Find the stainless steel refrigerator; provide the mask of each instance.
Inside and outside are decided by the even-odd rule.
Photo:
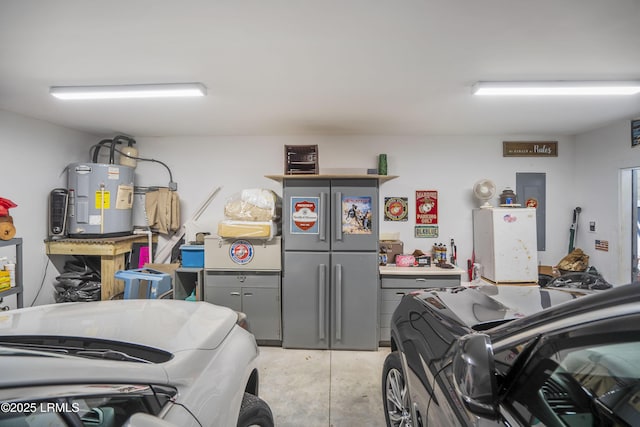
[[[283,277],[282,282],[283,348],[375,350],[378,344],[378,223],[378,181],[374,179],[304,179],[286,178],[284,182],[283,199]]]

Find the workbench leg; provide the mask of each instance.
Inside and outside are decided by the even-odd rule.
[[[115,275],[116,271],[125,269],[125,254],[119,254],[121,255],[107,256],[101,256],[101,300],[108,300],[113,296],[124,291],[124,280],[115,280]]]

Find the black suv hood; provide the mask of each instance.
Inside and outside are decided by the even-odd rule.
[[[537,286],[498,285],[487,284],[477,287],[466,287],[431,289],[414,293],[415,297],[439,315],[459,324],[464,327],[476,330],[485,330],[510,320],[521,318],[578,298],[582,296],[594,293],[594,291],[579,289],[541,288]]]

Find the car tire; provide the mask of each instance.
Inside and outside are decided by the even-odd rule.
[[[411,411],[411,403],[405,377],[398,350],[389,354],[386,358],[383,366],[382,385],[382,392],[386,423],[388,427],[413,427]]]
[[[237,425],[239,427],[249,427],[253,426],[260,427],[273,427],[274,423],[272,413],[267,403],[258,397],[249,393],[244,393]]]

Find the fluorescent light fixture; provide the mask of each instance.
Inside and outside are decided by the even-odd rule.
[[[472,86],[472,94],[477,95],[531,95],[535,96],[542,95],[562,95],[566,96],[577,95],[634,95],[640,93],[640,81],[528,81],[530,82],[478,82]]]
[[[100,99],[152,98],[165,97],[194,97],[206,95],[206,87],[200,83],[179,83],[175,84],[142,84],[120,85],[84,86],[54,86],[50,88],[50,94],[57,98],[67,100]]]

